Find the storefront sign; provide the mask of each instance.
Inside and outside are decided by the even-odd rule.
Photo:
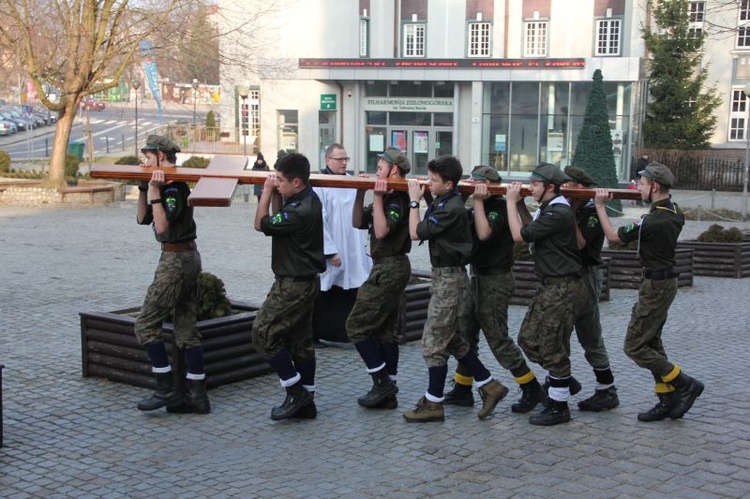
[[[412,112],[416,111],[423,112],[440,112],[444,113],[449,112],[453,112],[454,102],[454,98],[430,98],[408,97],[403,98],[383,97],[368,97],[364,99],[364,107],[366,111],[399,111]]]
[[[331,69],[336,68],[422,68],[426,69],[463,68],[471,69],[484,68],[534,69],[580,69],[585,68],[585,59],[581,58],[551,59],[542,58],[536,59],[407,59],[332,59],[300,58],[298,63],[300,68],[310,69],[321,68]]]

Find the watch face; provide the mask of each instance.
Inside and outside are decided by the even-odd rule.
[[[411,208],[418,208],[419,206],[419,202],[415,201],[410,201],[409,206]]]

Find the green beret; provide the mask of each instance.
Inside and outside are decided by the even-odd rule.
[[[587,186],[596,185],[597,183],[593,176],[584,170],[578,167],[570,165],[565,168],[564,173],[569,177],[575,182]]]
[[[471,179],[478,180],[487,180],[491,182],[495,182],[499,183],[503,181],[498,171],[494,168],[490,166],[479,165],[474,167],[471,173]]]
[[[166,137],[158,135],[149,135],[146,144],[140,151],[145,154],[148,151],[153,151],[158,150],[167,153],[173,152],[176,153],[181,151],[181,148],[172,141]]]
[[[558,166],[548,163],[541,163],[534,169],[529,178],[529,180],[533,180],[560,185],[571,180]]]
[[[403,152],[397,148],[393,147],[388,147],[384,152],[378,155],[378,157],[383,159],[392,165],[396,165],[404,174],[409,173],[411,168],[409,160]]]
[[[675,176],[667,166],[656,162],[652,162],[643,170],[639,171],[638,175],[644,176],[650,180],[656,182],[665,187],[670,188],[675,184]]]

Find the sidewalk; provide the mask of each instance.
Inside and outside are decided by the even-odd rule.
[[[428,379],[418,343],[402,347],[398,410],[368,411],[358,406],[355,399],[369,388],[370,380],[354,349],[318,349],[317,420],[271,422],[270,409],[284,399],[276,376],[268,375],[211,390],[212,414],[204,416],[138,412],[134,405],[149,391],[81,376],[79,311],[111,310],[140,304],[160,253],[149,228],[136,225],[133,200],[113,205],[58,209],[0,208],[0,275],[0,360],[3,370],[4,448],[0,449],[0,495],[8,498],[43,497],[404,497],[531,497],[745,497],[750,489],[750,453],[745,436],[750,432],[750,391],[742,376],[750,369],[747,298],[750,281],[696,277],[694,287],[680,289],[665,329],[664,340],[671,357],[705,384],[707,389],[684,419],[647,424],[638,422],[635,414],[654,405],[653,379],[624,356],[622,343],[636,290],[612,290],[610,301],[601,304],[602,321],[621,400],[620,408],[600,414],[578,412],[576,402],[590,395],[595,381],[575,339],[572,343],[573,370],[585,389],[571,400],[572,423],[552,428],[531,427],[525,415],[511,414],[510,405],[519,397],[510,374],[497,365],[483,343],[481,355],[496,376],[513,389],[488,421],[477,420],[475,409],[447,407],[445,423],[409,424],[401,416],[425,391]],[[271,285],[270,240],[251,229],[255,205],[236,200],[232,207],[195,209],[204,269],[224,279],[230,298],[260,303]],[[412,267],[428,269],[427,245],[413,247]],[[515,337],[525,312],[524,307],[510,306],[509,327]],[[699,229],[690,221],[685,232]]]

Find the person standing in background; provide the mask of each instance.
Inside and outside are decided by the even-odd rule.
[[[354,228],[352,224],[352,212],[356,196],[356,189],[313,187],[323,206],[324,240],[324,251],[326,259],[326,270],[321,275],[321,292],[314,307],[313,330],[314,339],[342,343],[348,342],[345,323],[355,303],[358,288],[366,281],[372,266],[372,261],[367,252],[366,231]],[[325,154],[325,168],[323,173],[331,175],[345,175],[349,159],[346,149],[340,144],[334,143],[327,147]]]

